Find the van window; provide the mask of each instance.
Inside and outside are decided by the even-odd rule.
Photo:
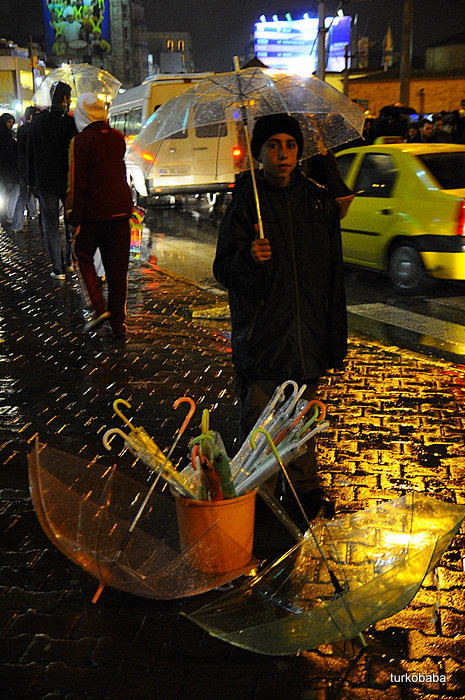
[[[118,112],[120,113],[112,114],[109,118],[109,122],[112,127],[120,131],[126,136],[126,122],[128,114],[127,112]]]
[[[142,124],[142,107],[138,107],[129,110],[127,117],[126,124],[126,130],[125,135],[138,135],[140,131]]]
[[[218,103],[206,104],[197,105],[194,109],[194,124],[200,121],[201,125],[195,127],[195,134],[197,138],[215,138],[227,136],[227,127],[225,119],[225,114],[223,108]]]

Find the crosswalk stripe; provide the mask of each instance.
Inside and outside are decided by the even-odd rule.
[[[465,326],[434,318],[382,303],[351,305],[347,307],[348,312],[411,331],[430,338],[435,338],[455,347],[454,351],[460,354],[465,354]]]

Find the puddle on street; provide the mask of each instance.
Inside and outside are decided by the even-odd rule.
[[[131,252],[133,257],[152,264],[165,271],[187,279],[198,285],[215,289],[220,292],[218,284],[214,278],[212,268],[217,243],[209,237],[202,240],[165,233],[144,225],[141,231],[132,231]]]

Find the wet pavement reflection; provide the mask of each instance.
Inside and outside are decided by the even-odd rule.
[[[0,526],[1,530],[0,593],[0,698],[38,700],[193,700],[200,697],[215,700],[288,700],[415,699],[426,697],[462,698],[465,694],[465,570],[465,535],[460,533],[410,605],[395,616],[379,622],[366,632],[367,648],[351,643],[323,646],[295,656],[275,658],[243,651],[211,637],[181,615],[222,594],[216,591],[197,597],[172,601],[147,600],[108,588],[94,606],[91,602],[96,582],[51,545],[37,522],[28,491],[26,456],[36,435],[49,445],[111,466],[116,460],[123,469],[138,470],[130,454],[108,455],[100,442],[105,430],[116,425],[112,402],[117,396],[131,402],[131,415],[166,449],[180,423],[172,402],[187,393],[203,408],[211,409],[211,425],[222,433],[227,449],[232,452],[239,419],[230,359],[229,320],[193,318],[192,310],[221,300],[205,274],[193,285],[181,275],[168,275],[159,262],[168,259],[178,235],[155,223],[133,241],[128,307],[129,331],[125,341],[112,339],[103,328],[87,335],[82,332],[83,306],[76,278],[71,273],[65,282],[53,281],[40,233],[35,226],[17,235],[0,230]],[[317,440],[323,482],[339,513],[352,512],[415,490],[455,503],[465,503],[465,452],[464,435],[465,367],[352,335],[345,371],[323,379],[319,396],[327,405],[330,429]],[[257,547],[261,557],[273,556],[286,542],[278,523],[267,519],[257,525]],[[175,455],[175,462],[184,461],[188,436]],[[197,221],[185,219],[196,233]]]

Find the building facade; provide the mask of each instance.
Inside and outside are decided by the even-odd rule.
[[[33,94],[45,75],[45,63],[37,54],[37,47],[33,46],[29,49],[20,47],[8,40],[0,39],[0,112],[11,112],[18,122],[24,110],[31,102]],[[36,57],[32,63],[29,53],[31,49]]]
[[[465,97],[465,69],[453,71],[414,71],[410,81],[410,97],[408,106],[412,108],[419,114],[431,114],[443,110],[450,111],[463,109]],[[356,102],[373,116],[377,116],[382,107],[399,102],[400,90],[400,76],[399,71],[382,72],[348,80],[348,97]]]
[[[111,32],[111,54],[102,61],[102,67],[108,70],[122,83],[122,87],[127,88],[140,84],[149,74],[147,34],[144,6],[140,0],[109,0]]]
[[[190,73],[195,72],[195,68],[192,49],[192,41],[189,32],[156,32],[148,31],[148,51],[151,63],[151,73]]]
[[[459,70],[465,70],[465,32],[449,37],[446,41],[439,42],[427,48],[426,53],[426,69],[430,71]]]

